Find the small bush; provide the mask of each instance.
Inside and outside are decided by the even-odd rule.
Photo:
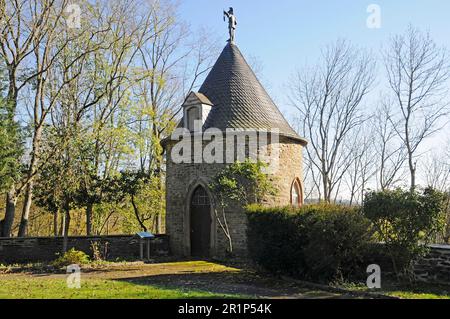
[[[92,259],[97,262],[99,262],[107,260],[109,243],[107,242],[103,243],[96,241],[92,241],[94,242],[91,242],[90,248],[92,252]]]
[[[52,264],[54,267],[59,268],[65,267],[69,265],[76,264],[80,265],[89,263],[89,256],[85,253],[81,251],[76,250],[75,248],[71,248],[71,249],[61,256],[56,259]]]
[[[398,189],[394,190],[376,191],[370,192],[366,194],[364,202],[363,211],[366,217],[370,219],[376,230],[378,239],[385,243],[387,252],[391,259],[395,273],[400,276],[411,274],[414,261],[425,254],[427,250],[426,244],[430,242],[443,227],[444,207],[444,195],[440,192],[430,188],[420,191],[414,191]]]
[[[370,222],[362,214],[359,209],[341,206],[327,206],[318,211],[309,211],[306,206],[306,214],[307,241],[303,250],[309,274],[312,279],[316,278],[328,280],[333,279],[342,281],[359,278],[366,276],[365,270],[364,259],[367,255],[369,244],[371,239]]]
[[[248,222],[247,232],[249,255],[259,265],[271,272],[278,272],[292,274],[297,274],[305,269],[303,254],[302,248],[305,240],[305,236],[304,232],[300,231],[301,225],[299,222],[300,216],[295,214],[290,208],[262,208],[256,205],[248,206],[247,212]]]
[[[250,257],[258,264],[269,271],[283,273],[306,279],[320,281],[343,280],[349,280],[362,277],[366,275],[362,264],[367,252],[371,237],[370,222],[363,216],[358,208],[337,205],[320,204],[316,205],[308,205],[296,210],[289,207],[279,208],[264,208],[257,206],[248,206],[248,241]]]

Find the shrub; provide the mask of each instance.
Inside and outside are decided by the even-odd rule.
[[[444,226],[442,227],[442,231],[436,235],[435,243],[441,243],[450,244],[450,192],[446,192],[445,194],[444,192],[444,215],[443,220]]]
[[[71,248],[71,249],[55,260],[52,264],[54,267],[59,268],[65,267],[69,265],[76,264],[80,265],[89,263],[89,256],[85,253],[81,251],[76,250],[75,248]]]
[[[400,189],[370,192],[366,194],[364,202],[363,211],[366,217],[371,220],[377,232],[377,236],[386,246],[387,252],[391,259],[394,270],[398,276],[411,273],[413,264],[415,260],[424,255],[427,251],[426,245],[443,226],[444,204],[444,198],[443,194],[431,188],[428,188],[422,191],[408,191]]]
[[[97,241],[92,241],[94,242],[91,242],[90,248],[92,252],[92,259],[97,262],[103,261],[107,259],[108,255],[108,246],[110,245],[106,241],[103,245],[102,243]]]
[[[366,276],[364,260],[368,253],[369,245],[371,238],[370,222],[362,214],[359,208],[354,208],[342,206],[330,205],[312,209],[306,207],[305,211],[307,234],[307,242],[303,250],[309,274],[312,279],[318,278],[322,278],[326,280],[333,279],[342,280],[359,279]]]
[[[359,209],[345,206],[325,204],[308,205],[296,210],[289,207],[281,208],[264,208],[257,206],[248,206],[248,241],[250,257],[259,265],[271,272],[284,273],[306,279],[322,281],[338,280],[349,280],[361,276],[365,276],[365,270],[362,265],[371,238],[370,223],[361,213]]]
[[[247,213],[248,223],[247,232],[249,255],[256,263],[271,272],[278,272],[290,274],[297,274],[305,269],[302,247],[304,240],[304,233],[298,229],[302,227],[298,222],[300,217],[287,207],[283,208],[263,208],[256,205],[252,205],[247,208]]]

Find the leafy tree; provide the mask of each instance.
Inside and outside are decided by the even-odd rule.
[[[9,103],[1,98],[0,94],[0,192],[7,192],[16,181],[20,179],[21,167],[21,162],[20,160],[23,153],[23,139],[19,129],[19,125],[14,119],[14,113]],[[5,237],[9,236],[10,230],[14,219],[6,218],[0,221],[0,237],[5,236]]]
[[[21,137],[19,131],[19,127],[16,121],[12,117],[8,105],[4,100],[0,99],[0,191],[3,192],[7,191],[13,182],[19,178],[21,165],[20,160],[23,150]]]
[[[48,128],[44,135],[45,141],[45,147],[41,153],[49,159],[44,161],[40,168],[37,180],[39,187],[36,188],[34,196],[36,202],[40,207],[45,208],[54,215],[54,234],[57,235],[57,219],[58,213],[63,213],[64,220],[61,226],[63,235],[67,237],[69,232],[70,220],[70,210],[74,208],[82,206],[83,202],[80,198],[80,190],[83,179],[90,174],[87,165],[90,154],[90,143],[84,139],[75,128],[65,131],[58,131],[53,128]]]
[[[261,161],[253,162],[249,158],[242,162],[236,162],[226,167],[215,176],[209,186],[213,193],[216,199],[216,205],[214,205],[214,210],[216,218],[222,230],[228,241],[228,253],[233,254],[233,246],[231,234],[228,223],[226,210],[233,204],[236,204],[242,208],[250,204],[261,203],[267,195],[275,195],[275,190],[268,175],[264,173],[264,169],[267,168],[267,164]]]
[[[373,191],[366,194],[363,209],[365,216],[372,221],[380,240],[385,244],[393,265],[395,273],[399,276],[410,274],[414,261],[418,258],[424,255],[427,251],[426,245],[443,226],[444,204],[444,194],[431,188],[427,188],[422,191],[407,191],[400,189],[380,191]]]
[[[110,178],[106,184],[104,189],[105,197],[105,202],[117,202],[115,203],[127,202],[131,203],[131,210],[138,227],[143,231],[148,231],[150,228],[153,232],[157,232],[159,228],[159,221],[158,217],[162,214],[165,208],[164,202],[161,202],[161,198],[164,197],[164,189],[161,189],[161,185],[160,176],[156,174],[147,174],[141,171],[123,171],[117,176]]]
[[[1,179],[8,185],[4,223],[1,232],[10,237],[18,201],[22,202],[22,214],[17,236],[26,236],[28,223],[31,219],[34,198],[45,199],[38,204],[53,210],[61,206],[59,191],[68,190],[77,195],[69,202],[86,210],[86,235],[91,233],[92,219],[98,221],[96,207],[110,204],[105,197],[105,186],[123,170],[139,165],[138,169],[151,176],[152,183],[139,188],[135,196],[137,206],[142,213],[149,200],[144,195],[146,191],[157,192],[159,207],[154,211],[160,213],[155,223],[149,220],[147,224],[161,225],[164,208],[164,160],[161,142],[176,125],[181,103],[211,67],[217,52],[214,41],[206,45],[207,33],[193,31],[178,16],[178,6],[171,1],[95,1],[82,0],[77,3],[84,13],[80,18],[80,28],[67,28],[65,8],[71,1],[51,1],[31,0],[25,5],[20,1],[0,1],[0,24],[7,21],[0,33],[2,48],[0,52],[0,67],[4,65],[4,79],[0,73],[0,91],[4,88],[10,118],[17,116],[26,123],[29,135],[25,149],[27,156],[15,156],[16,163],[24,162],[22,178]],[[58,132],[58,140],[72,129],[77,133],[64,136],[75,141],[56,147],[47,137],[49,126]],[[63,164],[84,171],[74,185],[67,174],[58,175]],[[84,162],[76,155],[79,151],[74,145],[79,142],[80,135],[92,149]],[[129,193],[119,205],[125,209],[131,206]],[[154,191],[152,181],[160,181],[159,188]],[[65,190],[62,185],[75,186]],[[52,148],[59,153],[52,156]],[[16,145],[8,136],[7,141]],[[100,222],[98,230],[103,229]],[[56,183],[67,177],[62,183]],[[63,155],[65,164],[61,160]]]

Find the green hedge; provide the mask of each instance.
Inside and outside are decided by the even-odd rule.
[[[317,205],[307,205],[295,210],[289,207],[279,208],[265,208],[257,206],[251,206],[247,208],[248,226],[248,245],[250,257],[259,265],[271,272],[286,274],[309,280],[321,281],[358,279],[366,277],[364,261],[368,254],[368,249],[371,237],[370,222],[363,216],[358,208],[337,205],[319,204]]]

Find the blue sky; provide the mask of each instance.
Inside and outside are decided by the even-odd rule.
[[[195,29],[205,27],[225,43],[228,38],[227,23],[222,20],[222,10],[232,6],[238,21],[236,43],[247,59],[255,56],[263,68],[259,76],[268,91],[287,119],[291,120],[296,111],[289,105],[287,97],[287,82],[296,70],[315,63],[323,46],[342,38],[350,40],[354,45],[367,49],[379,58],[382,50],[387,44],[392,35],[404,32],[409,24],[429,32],[438,45],[446,46],[450,50],[450,0],[309,0],[281,0],[277,1],[259,0],[236,0],[232,1],[218,0],[180,0],[180,16]],[[377,4],[381,10],[381,29],[368,28],[366,21],[370,14],[367,10],[370,4]],[[379,62],[377,80],[380,84],[369,97],[364,107],[373,108],[384,84],[384,69]],[[449,139],[445,131],[429,140],[424,147],[425,151],[440,145]]]
[[[285,83],[294,70],[313,63],[320,53],[321,47],[340,38],[349,39],[354,44],[372,50],[376,55],[392,34],[404,32],[409,23],[424,30],[429,30],[436,42],[450,48],[450,1],[446,0],[367,0],[309,0],[281,0],[277,1],[257,0],[227,1],[223,0],[188,0],[180,2],[180,16],[194,27],[205,27],[223,39],[224,45],[227,38],[227,24],[222,20],[221,10],[233,6],[238,20],[236,42],[246,58],[256,56],[263,66],[262,76],[264,82],[269,84],[269,91],[281,109],[287,112],[285,94]],[[381,29],[369,29],[365,23],[369,15],[367,9],[370,4],[379,4],[381,11]]]

